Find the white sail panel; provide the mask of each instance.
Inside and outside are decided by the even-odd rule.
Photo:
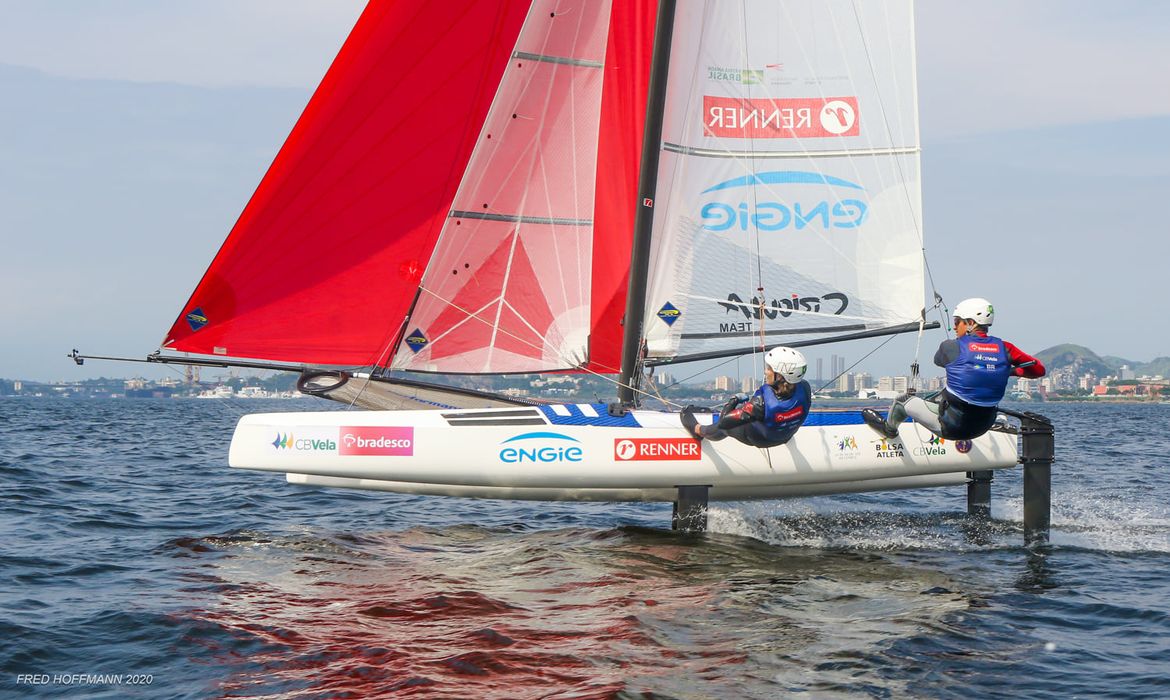
[[[570,368],[586,359],[590,317],[590,276],[597,137],[609,14],[609,0],[575,3],[571,12],[559,11],[557,2],[541,0],[533,4],[453,204],[452,210],[421,282],[420,295],[393,363],[393,368],[446,372],[530,372]]]
[[[645,330],[651,356],[672,356],[746,348],[759,343],[762,330],[769,345],[882,327],[917,320],[922,304],[923,276],[918,148],[910,3],[778,2],[739,2],[731,13],[725,2],[681,5],[675,27],[656,208]]]

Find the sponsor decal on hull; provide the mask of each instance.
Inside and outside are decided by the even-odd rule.
[[[835,454],[837,458],[843,461],[855,460],[860,457],[860,451],[855,435],[847,435],[836,440],[836,444],[837,450]]]
[[[538,431],[518,435],[503,441],[498,456],[501,462],[510,464],[525,463],[575,463],[583,461],[583,451],[577,439],[558,433],[543,431]]]
[[[702,458],[701,443],[691,438],[614,438],[614,461],[696,461]]]
[[[927,445],[913,448],[912,453],[916,456],[938,456],[947,454],[947,450],[945,446],[946,440],[938,436],[933,436],[927,440]]]
[[[270,444],[278,451],[313,452],[336,452],[338,447],[335,435],[307,435],[297,432],[280,432],[275,434],[274,439]]]
[[[358,456],[410,456],[414,454],[413,427],[358,426],[358,427],[340,427],[339,454]]]
[[[888,440],[884,438],[880,438],[874,442],[877,458],[899,458],[904,457],[904,446],[900,439]]]

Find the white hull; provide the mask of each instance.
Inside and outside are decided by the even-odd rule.
[[[1016,435],[992,432],[970,443],[943,442],[911,422],[901,425],[899,440],[884,441],[863,424],[856,412],[814,412],[789,444],[764,450],[731,439],[698,443],[687,437],[676,414],[637,410],[617,419],[606,415],[604,406],[586,404],[513,409],[433,411],[367,411],[261,414],[242,417],[232,439],[229,461],[232,467],[285,473],[295,483],[439,495],[531,500],[674,501],[678,485],[709,485],[711,500],[738,500],[923,487],[962,483],[968,471],[1007,468],[1018,463]]]

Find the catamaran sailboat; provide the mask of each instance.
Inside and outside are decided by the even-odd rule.
[[[692,439],[673,411],[646,408],[644,374],[657,366],[924,329],[924,269],[913,16],[911,0],[727,1],[570,0],[371,1],[171,330],[153,360],[286,369],[301,372],[300,390],[351,405],[356,410],[247,415],[240,420],[230,447],[230,466],[285,473],[292,483],[484,498],[679,501],[684,489],[698,489],[704,499],[752,499],[965,483],[968,472],[1016,465],[1016,435],[994,432],[972,441],[949,442],[906,422],[895,441],[877,437],[855,412],[814,411],[791,443],[770,449]],[[580,372],[616,378],[614,403],[556,404],[446,386],[442,376]]]

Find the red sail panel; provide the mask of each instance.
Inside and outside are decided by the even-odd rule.
[[[538,275],[522,239],[513,230],[501,241],[485,262],[469,275],[465,275],[460,291],[456,296],[461,306],[448,306],[430,326],[449,330],[431,339],[433,347],[428,357],[434,362],[456,355],[464,355],[477,366],[490,366],[493,352],[510,353],[524,357],[539,357],[541,349],[550,341],[549,332],[554,319],[545,297],[530,291],[539,288]]]
[[[606,373],[619,372],[622,341],[622,319],[626,303],[629,266],[637,201],[637,190],[657,3],[634,0],[614,0],[612,4],[600,120],[594,223],[589,370]]]
[[[162,344],[171,350],[312,364],[366,365],[383,363],[416,292],[418,279],[430,256],[528,10],[528,4],[506,0],[371,0],[233,229]]]
[[[610,0],[535,0],[453,203],[451,212],[422,279],[420,297],[411,314],[410,331],[392,361],[396,369],[438,372],[499,373],[558,371],[579,365],[587,356],[591,313],[592,219],[597,178],[597,142],[608,45]]]

